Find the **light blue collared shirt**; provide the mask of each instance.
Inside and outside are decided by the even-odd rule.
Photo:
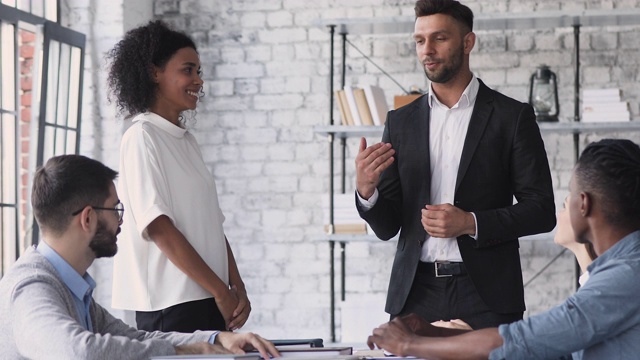
[[[73,295],[79,319],[84,328],[93,332],[92,322],[89,313],[89,308],[93,291],[96,287],[96,282],[87,272],[83,277],[67,262],[45,242],[41,241],[38,245],[36,250],[50,262],[62,280]]]
[[[638,302],[640,298],[640,282],[637,277],[640,272],[640,230],[626,236],[596,259],[589,267],[589,281],[562,304],[548,311],[511,324],[499,326],[499,332],[504,341],[503,345],[491,352],[490,359],[554,359],[573,352],[573,359],[637,359],[640,352],[640,312]]]

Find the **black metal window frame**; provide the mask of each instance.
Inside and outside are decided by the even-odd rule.
[[[81,136],[82,93],[83,85],[85,46],[86,40],[85,35],[62,26],[58,23],[22,10],[0,3],[0,23],[14,26],[13,38],[14,42],[13,55],[14,89],[3,89],[0,85],[0,91],[13,91],[15,95],[15,102],[12,109],[6,109],[0,103],[0,117],[9,114],[14,117],[14,142],[13,161],[15,165],[13,173],[2,174],[2,176],[14,176],[15,182],[14,203],[0,202],[0,208],[14,208],[14,217],[15,239],[5,239],[3,233],[0,245],[0,255],[4,261],[4,241],[15,241],[16,260],[25,244],[21,241],[20,208],[20,153],[19,149],[21,145],[18,128],[21,123],[19,61],[19,51],[18,36],[22,23],[42,27],[42,62],[33,66],[41,65],[39,83],[34,83],[33,87],[39,90],[39,104],[34,104],[38,109],[36,154],[28,154],[36,162],[29,167],[37,168],[47,160],[45,154],[57,153],[55,149],[58,133],[63,133],[64,137],[60,141],[67,142],[67,136],[72,132],[75,139],[72,150],[65,145],[62,153],[79,153]],[[78,91],[73,92],[60,81],[60,74],[64,68],[67,72],[67,82],[71,83],[70,79],[73,75]],[[64,46],[68,47],[69,59],[79,50],[79,61],[73,64],[78,67],[71,68],[71,61],[62,58],[62,53],[60,49]],[[45,134],[48,130],[54,132],[52,150],[45,149]],[[40,237],[36,222],[33,221],[31,243],[35,245]],[[52,46],[58,46],[56,68],[51,68],[50,58],[57,53],[51,53]],[[56,93],[50,94],[50,74],[59,82],[54,84]],[[55,116],[47,113],[49,102],[54,102]],[[63,122],[58,118],[58,114],[67,115]],[[71,120],[71,126],[68,116],[72,112],[76,118]],[[77,108],[69,109],[69,103],[77,104]],[[66,98],[60,100],[60,94],[65,91]],[[76,96],[78,99],[69,100],[70,95]],[[55,3],[59,15],[59,2]],[[0,218],[4,228],[5,218]],[[4,267],[2,264],[0,271],[0,277]],[[2,132],[3,137],[11,135]],[[1,162],[0,170],[5,171]],[[60,110],[61,105],[68,108]]]

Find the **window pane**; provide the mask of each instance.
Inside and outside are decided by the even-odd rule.
[[[54,133],[55,129],[50,126],[46,126],[44,129],[44,142],[42,150],[43,152],[43,160],[42,164],[45,164],[48,159],[54,156]]]
[[[68,110],[69,79],[70,67],[71,48],[68,44],[60,43],[60,55],[59,68],[49,68],[49,72],[58,72],[57,97],[56,116],[55,123],[59,125],[67,126]],[[50,95],[48,99],[53,99]]]
[[[17,8],[26,12],[31,12],[31,0],[17,0]]]
[[[31,4],[31,13],[39,17],[44,17],[44,3],[42,0],[38,0],[32,1],[34,0],[28,0]]]
[[[57,6],[57,1],[59,0],[44,0],[45,4],[45,18],[51,21],[56,22],[58,21]]]
[[[69,93],[68,116],[68,127],[77,128],[78,112],[80,88],[80,71],[83,71],[80,67],[81,59],[81,49],[73,46],[71,53],[71,55]]]
[[[15,111],[15,54],[15,34],[14,25],[3,23],[0,26],[0,70],[2,75],[0,86],[1,106],[3,110]]]
[[[1,185],[0,200],[1,203],[16,204],[16,176],[17,172],[16,161],[16,140],[17,136],[16,129],[16,117],[9,114],[3,114],[1,119],[0,128],[0,133],[2,141],[0,147],[2,155],[1,160],[1,176],[0,181]]]
[[[67,136],[66,141],[66,149],[65,153],[68,154],[73,154],[75,153],[76,141],[76,135],[77,135],[76,131],[74,131],[68,130],[66,136]]]
[[[6,273],[11,265],[15,262],[16,254],[16,242],[17,238],[16,223],[16,212],[15,208],[9,207],[0,207],[0,219],[1,223],[0,234],[2,237],[2,241],[0,251],[3,257],[0,259],[2,274]]]
[[[65,154],[67,131],[64,129],[56,129],[54,152],[55,157],[56,156]]]
[[[47,92],[45,121],[48,123],[55,123],[56,119],[57,94],[58,84],[58,74],[60,54],[60,43],[52,40],[49,46],[49,57],[47,85]]]

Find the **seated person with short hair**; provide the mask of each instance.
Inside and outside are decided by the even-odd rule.
[[[242,353],[246,350],[256,349],[266,358],[279,355],[273,344],[257,335],[246,333],[241,334],[213,331],[200,331],[190,334],[139,331],[114,317],[94,301],[91,295],[96,283],[86,271],[96,258],[113,256],[117,251],[117,239],[124,209],[119,201],[113,182],[118,173],[98,162],[80,155],[65,155],[52,158],[35,173],[32,194],[32,204],[37,222],[42,232],[42,241],[36,246],[30,247],[0,280],[0,344],[2,358],[15,359],[145,359],[153,356],[183,354]]]

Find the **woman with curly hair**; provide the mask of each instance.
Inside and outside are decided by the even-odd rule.
[[[185,34],[171,29],[161,21],[154,21],[128,32],[106,56],[111,63],[108,82],[120,113],[128,117],[133,116],[132,124],[123,137],[120,150],[120,178],[118,182],[118,192],[126,209],[119,245],[120,251],[114,260],[113,307],[135,311],[138,329],[187,332],[198,330],[234,330],[243,326],[252,310],[231,249],[223,231],[224,217],[220,208],[214,179],[206,167],[194,136],[181,124],[182,112],[195,109],[202,92],[202,82],[199,56],[194,42]]]

